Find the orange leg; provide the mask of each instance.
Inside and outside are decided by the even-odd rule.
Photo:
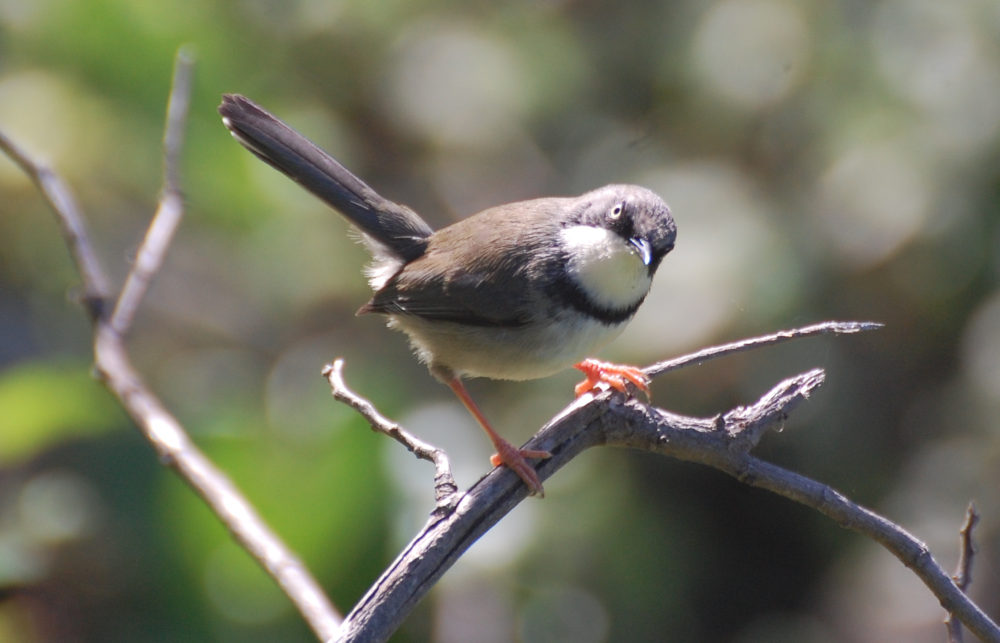
[[[449,386],[484,429],[497,451],[490,459],[491,463],[495,466],[505,465],[519,476],[533,493],[544,498],[544,492],[541,481],[533,467],[529,465],[526,459],[542,459],[551,457],[550,452],[538,450],[519,449],[499,435],[491,426],[471,397],[459,378],[453,377],[446,382]]]
[[[587,379],[575,386],[575,393],[578,397],[594,389],[598,384],[603,383],[619,391],[628,394],[627,384],[631,383],[648,396],[649,392],[649,379],[641,369],[637,367],[604,362],[593,359],[586,359],[573,366],[585,374]]]

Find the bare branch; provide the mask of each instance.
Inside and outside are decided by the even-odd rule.
[[[975,546],[972,535],[975,526],[979,520],[979,515],[973,502],[970,502],[967,507],[965,519],[960,531],[960,554],[953,580],[958,589],[963,592],[967,591],[972,582],[972,565],[975,552]],[[949,613],[945,620],[949,643],[962,643],[963,639],[962,626],[960,621],[956,619],[954,613]]]
[[[676,415],[609,391],[577,399],[533,437],[524,447],[549,450],[553,457],[540,462],[536,469],[543,481],[588,447],[604,445],[634,448],[716,468],[750,485],[764,488],[815,509],[845,527],[878,541],[919,576],[942,604],[983,640],[1000,641],[1000,630],[979,607],[963,594],[934,560],[926,546],[894,523],[855,503],[828,486],[753,457],[749,453],[765,431],[781,425],[793,409],[825,381],[822,369],[813,369],[778,384],[751,406],[737,408],[713,418],[695,418]],[[428,524],[404,549],[345,619],[336,641],[384,641],[392,634],[419,600],[473,542],[528,496],[526,488],[512,472],[498,467],[479,480],[461,499],[454,512]]]
[[[118,400],[156,451],[162,463],[174,469],[198,494],[229,530],[237,541],[272,577],[291,600],[320,639],[329,638],[338,628],[341,618],[306,567],[265,523],[248,500],[243,496],[229,478],[208,459],[191,440],[182,426],[163,406],[132,366],[121,336],[105,323],[100,323],[95,333],[95,369],[99,377]]]
[[[444,450],[429,444],[412,435],[396,423],[388,419],[377,410],[371,402],[359,396],[348,388],[343,378],[344,359],[337,359],[334,363],[324,366],[321,373],[329,382],[332,394],[335,399],[355,409],[369,424],[374,431],[387,435],[400,443],[418,458],[432,462],[435,467],[434,483],[436,508],[432,516],[445,516],[453,510],[459,499],[458,487],[452,474],[448,457]]]
[[[32,159],[4,133],[0,131],[0,147],[33,181],[46,201],[57,216],[61,231],[83,283],[82,302],[91,320],[98,320],[106,314],[105,305],[110,295],[109,281],[89,241],[84,217],[73,193],[61,178],[47,166]]]
[[[115,326],[106,316],[105,302],[110,298],[109,280],[97,260],[83,216],[70,189],[54,172],[31,159],[0,132],[0,146],[35,182],[55,213],[82,280],[88,314],[95,325],[94,336],[95,372],[125,409],[165,464],[169,465],[200,495],[239,542],[279,584],[321,640],[333,637],[342,619],[303,564],[268,527],[231,481],[200,452],[175,418],[171,416],[133,368],[122,337],[150,281],[159,267],[182,212],[177,176],[177,158],[188,102],[191,61],[183,51],[178,54],[165,137],[166,153],[165,183],[161,203],[148,231],[138,260],[115,312]]]
[[[191,54],[182,47],[176,57],[172,89],[170,93],[164,137],[164,162],[163,187],[158,207],[137,254],[136,260],[128,276],[111,317],[111,326],[118,334],[127,334],[135,314],[155,274],[159,269],[176,230],[183,216],[183,198],[180,190],[179,159],[190,100],[191,82],[194,62]]]
[[[827,321],[804,327],[780,331],[767,335],[741,340],[727,344],[710,347],[694,353],[658,363],[644,369],[644,373],[650,378],[654,378],[667,372],[676,370],[691,364],[700,364],[710,360],[755,348],[776,344],[795,339],[822,334],[852,334],[881,328],[883,324],[876,322],[847,322]]]

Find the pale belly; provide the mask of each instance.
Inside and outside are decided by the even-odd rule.
[[[511,329],[487,327],[471,327],[443,322],[430,322],[414,317],[399,316],[390,319],[389,326],[406,332],[419,358],[433,369],[443,367],[460,376],[515,380],[525,380],[545,377],[569,367],[587,357],[619,335],[628,321],[610,326],[573,313],[556,323],[543,327],[532,325]]]

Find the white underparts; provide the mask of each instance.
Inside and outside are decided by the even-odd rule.
[[[651,285],[651,278],[649,271],[636,250],[620,235],[610,230],[592,226],[579,225],[565,228],[561,231],[562,241],[570,258],[567,267],[568,273],[595,304],[614,309],[632,306],[646,295]]]

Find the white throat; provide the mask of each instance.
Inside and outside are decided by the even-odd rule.
[[[579,225],[561,229],[562,242],[569,258],[567,269],[570,276],[596,305],[613,309],[625,308],[634,305],[648,293],[651,283],[651,277],[648,267],[644,264],[636,251],[619,235],[612,231],[599,227]]]

